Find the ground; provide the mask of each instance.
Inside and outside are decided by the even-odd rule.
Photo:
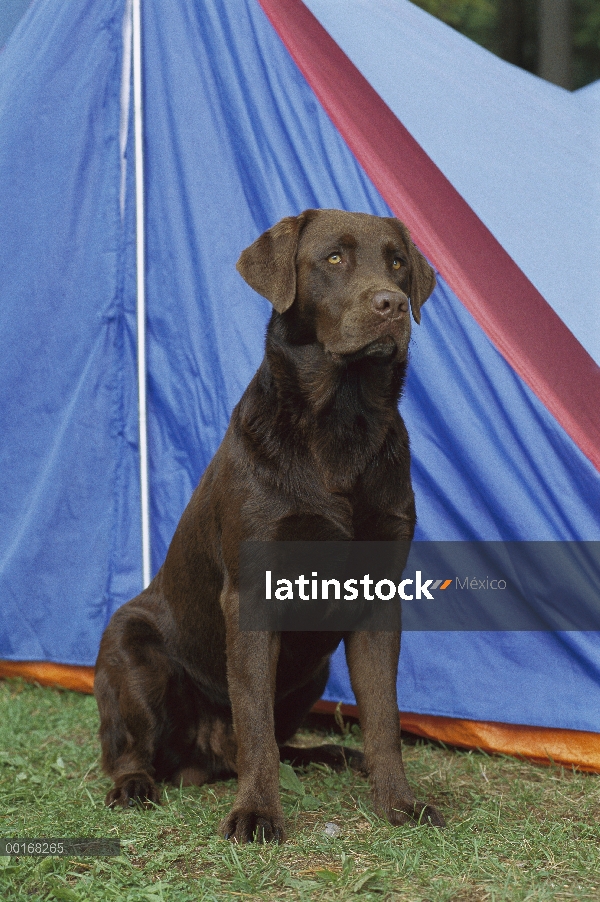
[[[395,828],[373,815],[366,781],[349,770],[337,775],[319,765],[297,773],[282,767],[281,784],[289,841],[281,846],[236,846],[217,837],[216,828],[234,798],[235,780],[198,788],[165,788],[161,807],[150,810],[107,811],[102,802],[110,784],[99,768],[98,721],[94,698],[66,691],[43,688],[12,680],[0,682],[0,837],[119,837],[122,852],[118,858],[0,857],[0,897],[6,902],[29,900],[117,900],[121,902],[188,902],[199,900],[393,900],[397,902],[505,902],[600,899],[600,778],[475,751],[466,752],[411,738],[405,744],[406,769],[420,796],[441,808],[449,825],[443,830],[422,826]],[[298,738],[303,742],[335,741],[361,745],[358,725],[319,718]],[[340,828],[337,837],[326,834],[327,823]]]

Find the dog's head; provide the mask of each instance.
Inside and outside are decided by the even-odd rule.
[[[406,356],[410,334],[409,302],[416,323],[420,323],[420,309],[435,287],[435,273],[412,242],[407,228],[397,219],[335,210],[307,210],[298,216],[285,218],[263,234],[241,254],[237,268],[247,283],[271,302],[278,313],[285,314],[305,341],[317,340],[334,357],[352,359],[363,356],[402,358]]]

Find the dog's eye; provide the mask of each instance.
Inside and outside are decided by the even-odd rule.
[[[392,262],[392,266],[394,270],[398,270],[402,267],[403,263],[403,261],[398,258],[394,258]]]
[[[338,264],[342,262],[341,254],[337,253],[333,253],[331,254],[330,254],[328,258],[327,257],[329,263],[334,264]]]

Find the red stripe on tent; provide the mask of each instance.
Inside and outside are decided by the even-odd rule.
[[[349,59],[300,0],[259,0],[260,5],[342,137],[392,210],[408,226],[416,244],[431,261],[513,369],[519,374],[599,471],[600,462],[600,369],[533,285]]]

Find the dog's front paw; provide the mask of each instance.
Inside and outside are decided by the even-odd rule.
[[[234,842],[242,843],[257,842],[261,843],[272,842],[281,843],[285,841],[284,821],[282,813],[260,812],[244,809],[234,808],[226,818],[220,824],[219,831],[224,838]]]
[[[146,774],[130,775],[119,781],[107,795],[105,801],[106,807],[121,807],[125,808],[140,805],[148,807],[152,804],[160,804],[160,793],[154,781]]]

